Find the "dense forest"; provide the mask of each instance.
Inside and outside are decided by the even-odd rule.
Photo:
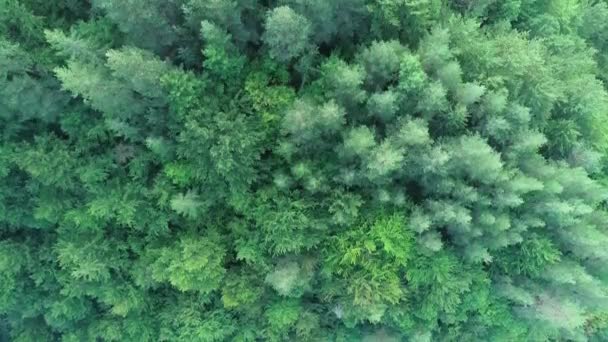
[[[429,341],[608,341],[608,0],[0,0],[0,341],[238,341]]]

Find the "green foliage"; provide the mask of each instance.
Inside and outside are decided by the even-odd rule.
[[[310,291],[310,283],[311,279],[314,274],[314,264],[309,260],[304,260],[301,266],[299,263],[292,261],[280,261],[274,270],[265,277],[265,282],[272,286],[275,291],[282,296],[290,296],[299,297],[303,295],[306,291]]]
[[[404,52],[405,48],[397,41],[381,42],[374,41],[371,46],[362,51],[359,56],[360,62],[363,66],[366,73],[367,83],[372,87],[382,89],[388,84],[394,81],[398,75],[400,64],[401,56]]]
[[[113,0],[94,0],[92,3],[93,8],[103,11],[112,22],[127,36],[130,43],[136,46],[157,51],[162,51],[174,43],[177,38],[176,26],[173,26],[177,9],[175,4],[157,0],[150,2],[138,0],[117,1]]]
[[[608,341],[607,163],[608,139],[608,5],[607,1],[370,0],[98,0],[86,1],[0,0],[0,341]]]
[[[185,194],[178,194],[171,200],[170,204],[172,209],[178,213],[184,216],[192,219],[196,219],[199,215],[203,203],[198,199],[200,197],[195,193],[190,191]]]
[[[261,117],[263,122],[270,127],[274,127],[279,120],[281,113],[284,108],[289,107],[294,100],[295,96],[295,92],[290,88],[283,85],[275,85],[271,84],[272,79],[266,74],[262,72],[257,72],[251,74],[245,83],[245,90],[251,102],[252,107]]]
[[[441,1],[433,0],[384,0],[371,3],[370,9],[372,20],[372,30],[376,35],[393,37],[396,33],[398,38],[405,40],[409,43],[415,44],[419,39],[434,23],[440,19],[441,6],[443,6]]]
[[[223,266],[223,259],[225,255],[225,250],[215,240],[208,238],[191,238],[187,237],[182,239],[174,245],[154,250],[152,249],[148,252],[149,256],[154,258],[150,266],[150,272],[153,279],[159,282],[167,281],[176,288],[182,291],[197,291],[204,294],[217,289],[225,273]]]
[[[283,255],[289,253],[295,253],[310,249],[318,243],[320,239],[318,232],[323,230],[323,223],[318,220],[314,215],[314,204],[303,200],[299,201],[291,200],[287,197],[271,193],[260,193],[258,201],[254,202],[254,207],[250,209],[252,217],[256,225],[264,234],[263,239],[264,243],[267,247],[267,251],[276,255]]]
[[[539,276],[546,268],[546,266],[554,263],[560,260],[560,253],[549,239],[544,238],[533,235],[519,245],[516,245],[502,251],[495,263],[496,266],[504,268],[507,273],[520,275],[535,276]]]
[[[222,31],[213,24],[207,21],[202,21],[201,33],[205,45],[203,49],[203,54],[205,58],[203,65],[206,71],[213,73],[214,78],[222,79],[228,82],[233,82],[238,79],[239,75],[242,71],[245,61],[243,57],[239,55],[231,41],[231,36]]]
[[[413,236],[411,232],[406,229],[404,216],[399,215],[381,216],[370,223],[366,223],[354,230],[349,231],[336,237],[330,244],[324,272],[330,276],[334,274],[338,277],[327,290],[329,295],[334,297],[347,308],[343,310],[353,311],[347,314],[348,319],[360,320],[364,319],[374,322],[378,322],[390,305],[396,305],[405,298],[405,290],[402,285],[403,273],[406,268],[411,257]]]
[[[441,314],[448,313],[446,314],[455,313],[459,305],[462,301],[462,295],[470,290],[471,278],[471,272],[465,271],[454,256],[444,252],[442,252],[431,257],[421,257],[415,259],[415,264],[408,270],[407,275],[408,284],[413,291],[412,298],[416,298],[415,303],[415,315],[426,321],[433,321]]]
[[[307,19],[293,11],[289,6],[281,6],[274,9],[268,13],[265,25],[265,32],[263,38],[264,42],[268,47],[270,56],[281,62],[288,62],[297,57],[301,56],[309,48],[308,43],[311,32],[311,26]]]

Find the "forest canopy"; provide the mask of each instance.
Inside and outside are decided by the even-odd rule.
[[[608,0],[89,0],[0,0],[0,341],[218,341],[414,341],[608,341]]]

